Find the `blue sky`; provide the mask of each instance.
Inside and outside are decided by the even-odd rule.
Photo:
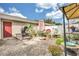
[[[24,18],[28,18],[30,20],[41,20],[47,18],[52,18],[52,20],[55,20],[57,22],[62,22],[62,12],[60,11],[58,6],[60,6],[60,7],[66,4],[67,3],[60,4],[62,3],[58,4],[46,3],[0,3],[0,13],[3,13],[15,16],[23,17]]]

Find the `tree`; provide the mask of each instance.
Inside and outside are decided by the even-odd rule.
[[[63,25],[60,23],[58,23],[49,18],[48,19],[44,19],[44,22],[49,24],[58,25]]]
[[[63,25],[60,23],[55,23],[55,25]]]
[[[55,24],[55,22],[51,19],[47,18],[49,19],[44,19],[44,22],[50,24]]]

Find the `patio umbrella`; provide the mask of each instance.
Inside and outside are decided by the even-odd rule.
[[[69,20],[75,20],[75,18],[79,18],[79,3],[73,3],[71,4],[70,4],[61,8],[61,10],[63,13],[63,23],[64,27],[63,25],[64,31],[64,42],[65,48],[64,46],[65,50],[65,57],[67,55],[66,48],[66,38],[65,25],[65,15],[68,21],[68,25],[69,25]],[[68,26],[68,27],[69,27],[70,26]]]

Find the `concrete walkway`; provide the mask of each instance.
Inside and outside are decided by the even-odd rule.
[[[53,43],[53,40],[39,40],[39,38],[34,38],[30,40],[22,40],[22,41],[14,39],[10,40],[5,40],[5,43],[4,41],[3,45],[0,46],[0,57],[1,55],[4,56],[51,56],[51,55],[48,50],[49,49],[47,49],[49,45]]]

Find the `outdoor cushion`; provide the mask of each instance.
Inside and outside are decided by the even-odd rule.
[[[66,42],[66,45],[69,46],[76,46],[77,44],[70,42]]]

